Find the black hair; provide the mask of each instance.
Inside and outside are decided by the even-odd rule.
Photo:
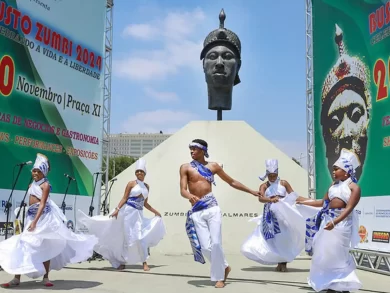
[[[195,139],[191,142],[196,143],[198,143],[206,147],[207,149],[208,147],[208,145],[206,141],[201,139]]]

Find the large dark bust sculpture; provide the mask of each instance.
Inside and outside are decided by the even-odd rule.
[[[220,24],[219,28],[209,33],[205,40],[203,45],[204,47],[199,58],[203,61],[203,67],[205,75],[205,79],[208,87],[208,108],[211,110],[218,110],[217,120],[222,120],[222,110],[231,110],[232,106],[232,95],[233,87],[241,82],[238,73],[241,66],[241,43],[237,35],[224,27],[224,23],[226,16],[223,9],[222,9],[219,16]]]

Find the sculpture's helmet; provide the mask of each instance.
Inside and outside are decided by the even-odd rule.
[[[335,40],[339,52],[339,56],[336,62],[329,72],[323,84],[321,96],[322,103],[321,124],[324,125],[329,108],[338,94],[339,94],[345,90],[351,90],[361,95],[365,102],[368,114],[370,113],[371,108],[370,77],[369,70],[363,62],[358,56],[350,56],[347,51],[346,47],[343,40],[343,32],[340,27],[336,23]]]

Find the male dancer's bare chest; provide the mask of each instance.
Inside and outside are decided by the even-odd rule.
[[[212,191],[212,186],[210,182],[202,176],[195,170],[190,170],[188,176],[188,186],[190,193],[200,198],[201,198],[206,195]]]

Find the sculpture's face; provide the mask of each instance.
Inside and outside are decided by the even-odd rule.
[[[240,66],[240,61],[235,55],[234,51],[223,45],[217,45],[219,46],[212,47],[207,53],[204,59],[203,66],[205,75],[206,83],[211,86],[220,87],[233,86],[236,75],[239,70]]]

